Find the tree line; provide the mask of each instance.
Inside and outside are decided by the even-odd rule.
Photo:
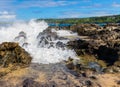
[[[47,19],[37,19],[37,21],[44,20],[49,23],[56,23],[60,24],[67,23],[72,24],[85,23],[120,23],[120,15],[115,15],[111,16],[107,16],[95,17],[81,18],[69,18],[55,19],[51,19],[53,18]]]

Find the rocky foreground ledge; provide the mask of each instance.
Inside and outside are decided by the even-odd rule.
[[[54,64],[35,64],[31,63],[32,58],[31,57],[27,52],[16,43],[10,42],[5,42],[1,44],[0,45],[0,87],[114,87],[119,87],[120,85],[120,73],[100,73],[95,70],[96,68],[92,67],[94,68],[87,67],[83,64],[77,61],[76,63],[71,57],[68,61],[64,61],[60,63]],[[87,59],[87,56],[86,57]],[[89,58],[88,59],[89,61]]]
[[[79,74],[72,70],[67,69],[63,63],[59,63],[59,64],[41,65],[43,64],[31,64],[29,67],[25,68],[20,68],[9,73],[0,79],[0,87],[114,87],[119,87],[120,83],[119,76],[120,78],[120,74],[97,74],[92,72],[88,70],[84,73]]]

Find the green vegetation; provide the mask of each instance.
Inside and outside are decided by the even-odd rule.
[[[112,16],[106,16],[96,17],[82,18],[71,18],[57,19],[39,19],[36,21],[43,20],[44,20],[49,23],[60,23],[58,24],[65,23],[75,24],[78,23],[119,23],[120,21],[120,15],[114,15]]]

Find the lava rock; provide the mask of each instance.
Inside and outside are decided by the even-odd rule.
[[[85,83],[86,86],[88,87],[92,86],[92,82],[90,80],[86,80]]]
[[[23,84],[23,87],[42,87],[42,85],[30,78],[28,78],[24,80],[22,84]],[[47,87],[48,87],[48,86],[47,85]]]
[[[100,46],[98,50],[97,51],[98,59],[104,60],[104,61],[108,63],[108,65],[113,65],[114,63],[114,62],[118,61],[119,56],[118,55],[117,51],[115,49],[104,46]]]
[[[9,42],[5,42],[1,44],[0,45],[0,66],[5,67],[9,66],[9,64],[16,65],[24,66],[28,66],[31,62],[32,58],[28,52],[27,52],[22,48],[17,44],[19,43]]]

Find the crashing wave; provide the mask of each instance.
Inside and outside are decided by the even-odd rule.
[[[67,60],[69,57],[74,58],[76,58],[76,54],[75,54],[74,50],[71,50],[66,47],[66,44],[69,40],[63,37],[62,38],[62,33],[58,34],[59,30],[58,31],[53,29],[52,30],[48,28],[48,24],[44,21],[37,22],[33,20],[32,20],[28,22],[18,22],[14,23],[10,26],[4,27],[0,27],[0,42],[17,42],[30,53],[33,58],[32,62],[39,63],[47,64],[50,63],[55,63],[59,62],[63,60]],[[63,36],[65,35],[65,31],[64,30]],[[66,34],[69,34],[69,32],[68,30]],[[71,32],[70,33],[72,36]],[[74,36],[74,33],[73,34]]]

